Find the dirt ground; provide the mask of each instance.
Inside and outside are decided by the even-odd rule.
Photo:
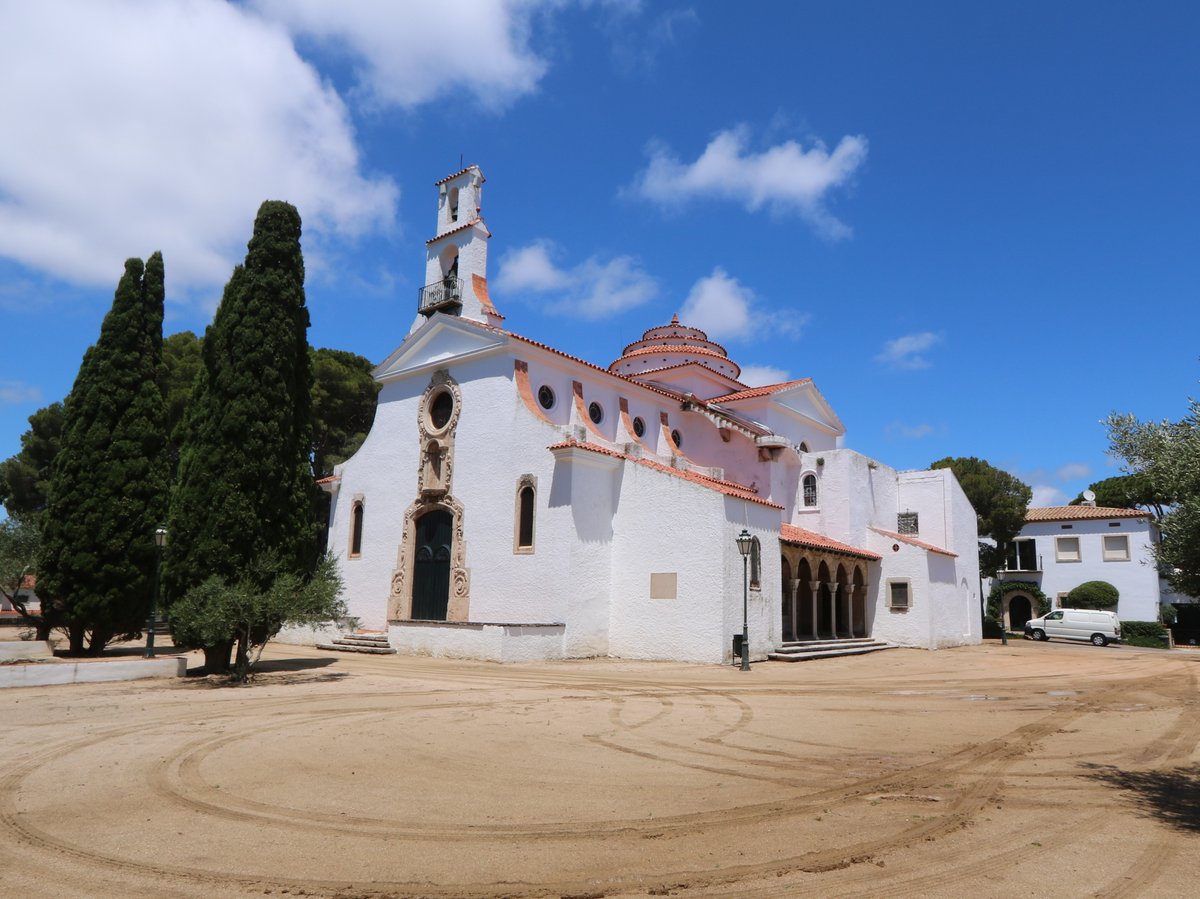
[[[602,661],[507,666],[420,658],[339,656],[284,645],[268,649],[264,672],[247,687],[222,687],[201,679],[0,690],[0,895],[28,897],[459,896],[1194,896],[1200,860],[1200,654],[1019,642],[936,652],[895,650],[849,659],[736,668]]]

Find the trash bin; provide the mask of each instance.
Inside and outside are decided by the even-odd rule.
[[[741,661],[742,653],[743,633],[735,633],[732,639],[732,653],[734,665],[740,665]]]

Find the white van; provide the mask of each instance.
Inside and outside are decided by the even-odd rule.
[[[1086,609],[1073,609],[1066,608],[1055,610],[1040,618],[1032,619],[1025,624],[1024,633],[1036,641],[1054,638],[1088,641],[1097,646],[1105,646],[1108,642],[1120,642],[1120,625],[1115,612]]]

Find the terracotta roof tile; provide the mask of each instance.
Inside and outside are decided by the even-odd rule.
[[[1126,508],[1079,506],[1070,506],[1032,507],[1026,510],[1025,522],[1108,519],[1117,518],[1149,518],[1150,514],[1143,510]]]
[[[478,169],[478,165],[472,164],[458,171],[444,177],[433,184],[438,186],[451,180],[474,169]]]
[[[791,381],[751,388],[733,393],[712,398],[707,402],[714,403],[724,403],[770,395],[806,383],[811,382],[811,378],[804,378]]]
[[[693,471],[675,468],[649,459],[639,458],[593,444],[585,443],[570,439],[548,446],[551,451],[558,449],[577,448],[617,458],[698,484],[726,495],[782,510],[782,506],[761,497],[749,488],[738,484],[706,476]]]
[[[323,478],[316,480],[316,484],[320,485],[323,484],[328,484],[340,482],[341,478],[340,476],[334,475]]]
[[[954,558],[958,558],[958,554],[946,549],[912,537],[883,529],[875,527],[870,528],[877,533],[892,539],[932,552]]]
[[[426,241],[427,245],[431,244],[448,236],[462,231],[477,225],[481,225],[490,237],[490,232],[484,223],[482,218],[476,217],[456,227],[440,233]]]
[[[865,559],[878,561],[882,558],[880,554],[837,541],[818,533],[787,524],[782,524],[780,530],[780,537],[781,541],[809,548],[827,550]]]

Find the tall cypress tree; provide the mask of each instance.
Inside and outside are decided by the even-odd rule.
[[[160,380],[164,291],[162,254],[155,252],[144,266],[140,259],[129,259],[97,342],[86,353],[65,407],[62,442],[53,464],[38,572],[40,592],[49,602],[54,623],[68,628],[71,653],[98,652],[114,637],[132,635],[141,630],[152,601],[155,556],[154,531],[165,516],[168,490],[166,411]]]
[[[213,575],[233,583],[257,578],[265,590],[273,573],[312,574],[318,557],[314,508],[315,487],[309,456],[311,440],[311,369],[307,342],[308,314],[305,302],[300,216],[294,206],[269,200],[260,206],[244,264],[235,268],[203,343],[203,368],[196,381],[181,430],[179,467],[169,514],[170,541],[165,570],[168,598],[174,601]],[[204,647],[210,668],[227,668],[229,646]]]

